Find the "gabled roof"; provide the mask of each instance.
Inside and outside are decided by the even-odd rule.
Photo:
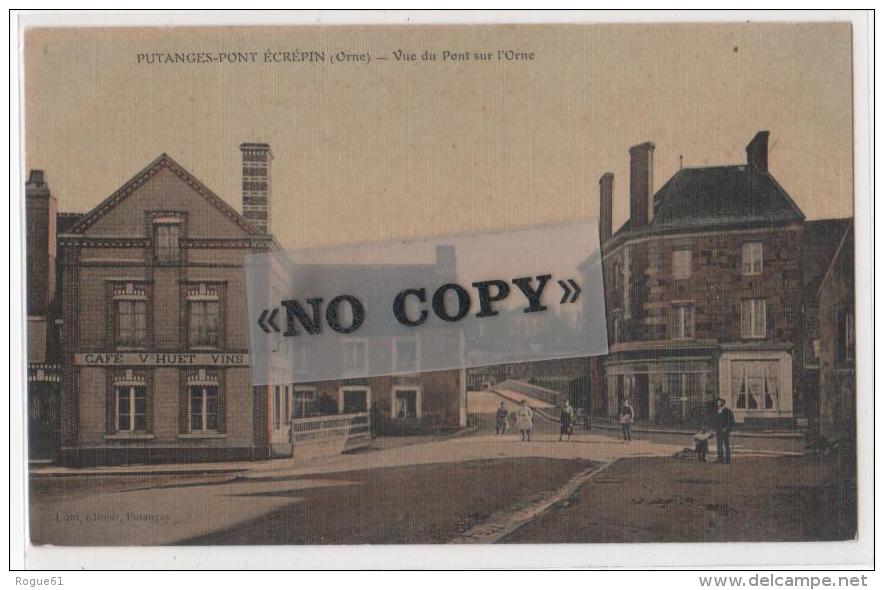
[[[172,172],[215,207],[250,235],[259,236],[272,239],[269,235],[256,228],[239,213],[209,189],[167,154],[163,153],[116,191],[79,219],[67,232],[72,233],[82,233],[105,215],[119,203],[165,168]]]
[[[783,224],[802,221],[805,215],[770,174],[747,165],[732,165],[697,168],[687,168],[677,171],[654,196],[654,217],[643,233],[661,233],[751,225]],[[614,235],[620,235],[630,231],[631,224],[627,221]]]

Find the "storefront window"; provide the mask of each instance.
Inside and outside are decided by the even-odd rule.
[[[734,405],[735,409],[751,411],[779,410],[780,406],[779,396],[780,390],[778,361],[733,361],[732,366],[732,390],[735,396]]]
[[[394,418],[401,419],[418,418],[418,393],[417,389],[397,389],[394,391],[393,408],[393,414]]]
[[[367,412],[369,407],[369,389],[362,387],[347,387],[341,389],[342,405],[341,413],[346,414]]]

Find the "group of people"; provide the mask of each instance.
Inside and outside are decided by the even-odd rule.
[[[728,464],[731,456],[730,434],[734,426],[734,414],[727,406],[724,399],[719,398],[716,404],[715,431],[708,431],[703,426],[694,436],[695,449],[699,461],[705,461],[709,450],[709,440],[716,437],[718,462]],[[505,402],[501,402],[496,414],[495,431],[497,435],[505,434],[508,428],[508,418],[515,414],[515,427],[521,432],[521,441],[530,441],[533,428],[534,412],[523,399],[517,411],[512,413],[506,410]],[[635,418],[635,412],[628,400],[624,400],[617,417],[621,426],[623,441],[628,444],[632,441],[631,426]],[[559,442],[565,435],[569,441],[572,434],[576,416],[576,412],[569,402],[565,400],[560,413],[560,429]]]
[[[515,427],[520,431],[522,441],[530,442],[533,428],[534,412],[527,404],[525,400],[522,400],[517,411],[512,413],[508,412],[505,407],[505,402],[501,402],[496,414],[495,432],[499,435],[505,434],[509,426],[508,419],[511,415],[515,415]]]
[[[496,414],[495,425],[495,434],[500,435],[505,434],[509,426],[508,419],[511,415],[515,415],[515,427],[520,431],[522,441],[530,442],[533,428],[534,412],[531,407],[527,405],[526,400],[521,400],[517,411],[510,413],[505,406],[505,402],[501,402]],[[560,415],[560,432],[559,441],[562,441],[564,436],[570,437],[573,433],[573,428],[576,416],[576,412],[569,402],[565,401],[562,407]]]

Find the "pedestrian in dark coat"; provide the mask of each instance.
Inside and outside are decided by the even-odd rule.
[[[718,409],[716,419],[716,436],[717,444],[718,462],[726,464],[730,463],[731,452],[730,439],[730,433],[734,426],[734,416],[732,411],[726,407],[726,401],[720,397],[717,401]]]
[[[562,441],[562,436],[567,435],[569,441],[573,431],[574,411],[569,402],[565,401],[560,414],[560,436],[559,441]]]
[[[622,407],[619,414],[619,419],[622,429],[624,442],[627,443],[631,442],[632,438],[631,431],[631,427],[634,417],[634,411],[628,400],[624,400]]]
[[[380,413],[379,408],[377,402],[373,402],[370,409],[369,413],[370,425],[370,430],[371,438],[373,439],[377,438],[379,434],[380,422]]]
[[[505,405],[503,401],[502,401],[496,413],[496,418],[495,431],[497,435],[501,435],[506,432],[507,424],[507,419],[509,412],[505,409]]]

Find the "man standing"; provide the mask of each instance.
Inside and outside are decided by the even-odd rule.
[[[730,463],[731,448],[730,445],[730,433],[734,425],[734,417],[732,411],[726,407],[726,401],[720,397],[717,401],[716,435],[717,443],[718,462],[726,464]]]
[[[380,413],[378,405],[376,401],[372,403],[369,413],[370,426],[370,430],[371,438],[374,439],[378,437],[380,428]]]
[[[508,416],[508,412],[505,408],[504,402],[502,400],[496,414],[496,422],[495,431],[497,435],[501,435],[505,433],[507,424],[506,425],[506,421]]]
[[[628,400],[624,400],[619,415],[619,419],[622,429],[624,442],[627,443],[631,442],[632,438],[631,431],[631,424],[634,418],[634,411]]]

